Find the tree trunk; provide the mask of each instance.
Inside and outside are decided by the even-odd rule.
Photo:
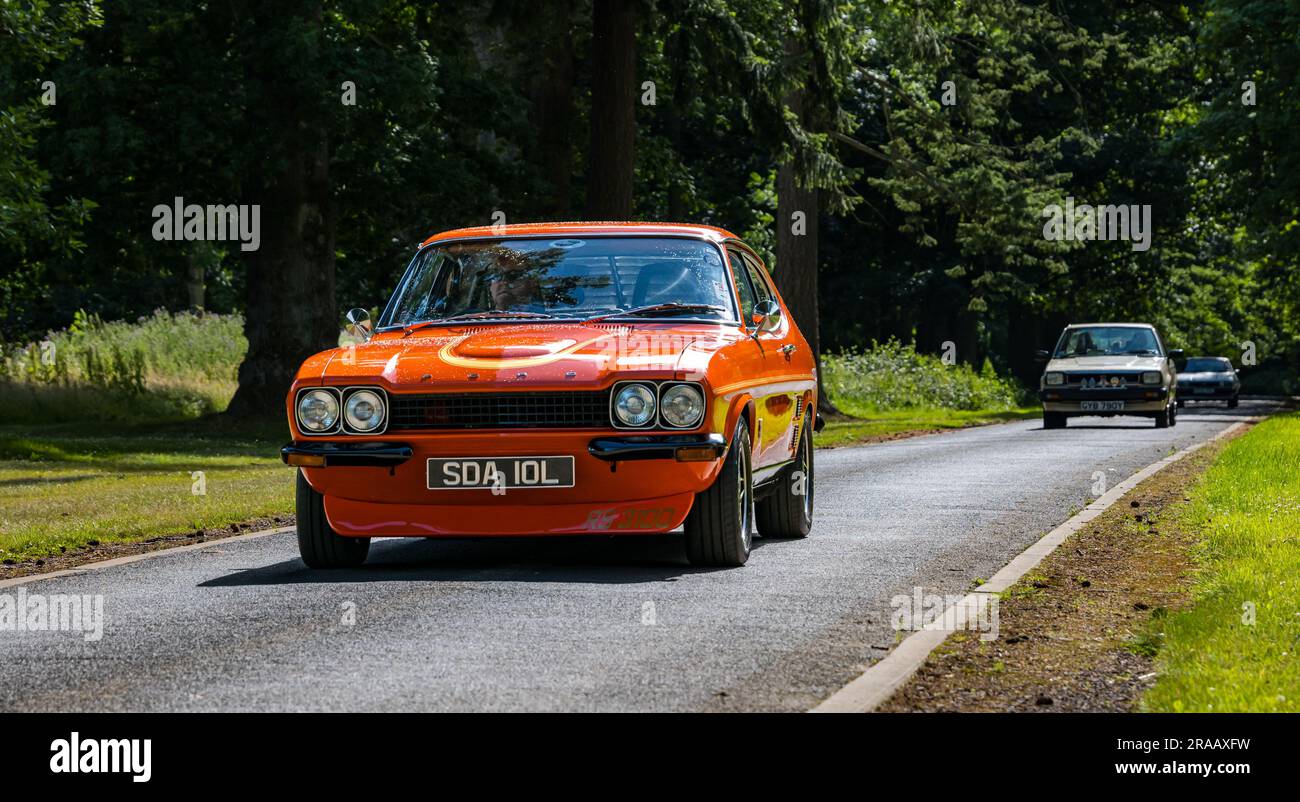
[[[819,214],[817,190],[800,186],[791,162],[778,165],[777,175],[776,268],[773,275],[790,313],[812,349],[818,366],[818,402],[822,412],[838,413],[824,386],[820,347],[818,300],[818,240]],[[785,105],[802,119],[804,102],[802,90],[796,90],[784,98]]]
[[[307,0],[300,7],[298,23],[305,38],[294,40],[307,49],[276,51],[273,55],[253,49],[244,56],[247,78],[267,87],[268,101],[250,114],[249,129],[263,142],[267,168],[255,172],[258,182],[244,191],[248,202],[260,204],[259,250],[242,252],[247,266],[245,320],[248,351],[238,373],[239,386],[227,411],[234,416],[283,416],[286,393],[303,359],[338,344],[340,325],[335,297],[335,218],[331,201],[329,121],[311,101],[314,77],[324,72],[324,62],[315,63],[323,36],[323,8],[319,0]],[[282,24],[283,11],[275,5],[259,6],[263,24]]]
[[[634,165],[635,107],[639,99],[636,83],[635,5],[629,0],[593,0],[592,78],[589,158],[587,188],[587,216],[596,220],[628,220],[632,219]]]
[[[268,189],[262,204],[262,240],[260,250],[248,254],[247,298],[245,332],[250,346],[238,373],[239,387],[228,409],[235,416],[281,414],[287,390],[304,358],[337,344],[340,331],[335,298],[335,223],[330,201],[328,146],[324,141],[314,147],[303,147],[291,157],[288,169]]]
[[[556,219],[568,219],[571,215],[573,159],[573,142],[571,134],[571,121],[575,115],[573,96],[574,76],[574,51],[570,25],[571,5],[569,0],[557,0],[548,6],[547,24],[549,32],[542,54],[542,63],[534,89],[534,117],[538,133],[539,157],[543,175],[552,188],[553,196],[546,207]]]
[[[205,303],[205,269],[211,258],[210,246],[205,242],[195,242],[187,253],[186,272],[186,289],[189,308],[198,311],[203,311]]]

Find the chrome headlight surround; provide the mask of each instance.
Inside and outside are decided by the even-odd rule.
[[[299,390],[294,402],[294,412],[295,424],[301,433],[308,436],[321,436],[337,433],[340,429],[342,417],[342,400],[338,389],[333,387],[307,387]],[[312,408],[319,411],[323,404],[329,423],[318,428],[308,425],[304,418],[304,407],[310,401],[314,402]]]
[[[614,384],[610,397],[610,418],[612,426],[619,429],[644,429],[653,427],[657,419],[658,405],[657,385],[652,381],[625,381]],[[634,415],[632,423],[619,412],[628,410],[631,415],[630,408],[636,406],[635,401],[641,404],[641,411]]]
[[[666,382],[660,386],[659,403],[659,416],[661,423],[665,428],[680,429],[693,429],[699,426],[705,417],[706,407],[706,400],[705,395],[699,384],[688,382]],[[695,414],[690,419],[683,419],[684,422],[674,422],[670,416],[670,398],[683,397],[689,399],[695,408]]]
[[[379,387],[369,386],[347,387],[343,392],[343,401],[341,417],[344,433],[356,435],[374,435],[381,434],[386,430],[388,423],[388,403],[385,391]],[[354,418],[359,418],[358,412],[362,411],[362,404],[369,404],[372,409],[372,415],[364,420],[373,422],[370,428],[363,428]],[[378,415],[373,414],[377,408]]]
[[[1047,386],[1062,386],[1065,382],[1065,377],[1064,373],[1052,371],[1044,374],[1044,384]]]
[[[1157,385],[1161,383],[1163,378],[1162,374],[1157,371],[1150,371],[1141,373],[1141,383],[1145,385]]]

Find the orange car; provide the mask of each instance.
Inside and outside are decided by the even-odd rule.
[[[281,449],[285,463],[299,467],[297,494],[298,538],[303,561],[315,568],[354,566],[365,561],[372,537],[665,533],[683,527],[687,555],[694,564],[739,566],[749,557],[754,529],[768,537],[806,537],[814,508],[812,428],[817,406],[815,360],[755,252],[725,230],[702,226],[628,223],[554,223],[455,230],[423,242],[374,327],[363,310],[349,312],[350,328],[361,342],[313,355],[300,368],[286,401],[293,442]]]

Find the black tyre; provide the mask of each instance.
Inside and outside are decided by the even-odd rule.
[[[1232,409],[1237,408],[1240,400],[1236,397],[1232,397],[1227,403],[1227,408]]]
[[[1173,413],[1168,405],[1167,407],[1155,416],[1155,424],[1156,428],[1168,428],[1171,424]]]
[[[1176,404],[1169,407],[1168,411],[1169,419],[1169,426],[1176,426],[1177,422],[1177,408]]]
[[[754,507],[752,485],[751,443],[746,423],[743,418],[737,424],[728,454],[718,476],[709,488],[697,494],[684,526],[687,557],[693,565],[732,567],[744,565],[751,551]]]
[[[1177,407],[1180,408],[1184,408],[1186,403],[1184,399],[1177,399]]]
[[[810,427],[806,422],[802,427],[799,444],[794,463],[777,482],[777,487],[766,497],[756,503],[756,521],[759,534],[770,538],[806,538],[811,531],[814,495],[814,451]]]
[[[1056,412],[1043,412],[1043,429],[1059,429],[1066,428],[1067,424],[1067,418],[1064,413]]]
[[[301,558],[309,567],[318,569],[356,567],[365,562],[370,545],[370,538],[343,537],[337,534],[330,528],[325,516],[322,495],[313,490],[299,470],[297,477],[296,499],[297,533]]]

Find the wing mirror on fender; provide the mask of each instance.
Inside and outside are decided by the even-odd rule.
[[[346,313],[347,324],[346,329],[348,333],[364,342],[370,339],[373,327],[368,310],[360,308],[353,308]]]
[[[752,314],[752,322],[759,332],[771,331],[779,325],[781,318],[781,308],[774,300],[769,299],[756,304]]]
[[[1036,350],[1034,353],[1034,357],[1036,361],[1041,362],[1046,362],[1050,361],[1050,354],[1045,350]]]

